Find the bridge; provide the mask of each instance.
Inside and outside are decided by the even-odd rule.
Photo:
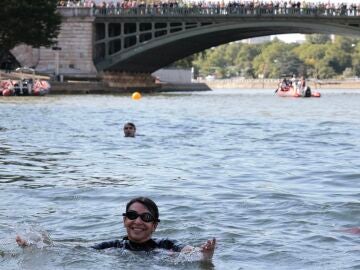
[[[97,70],[117,70],[133,72],[153,72],[178,60],[209,48],[233,41],[262,36],[291,33],[300,33],[307,34],[318,33],[342,35],[360,35],[360,17],[351,10],[343,10],[337,11],[306,9],[271,9],[267,8],[247,9],[237,7],[231,8],[170,8],[164,9],[143,7],[130,9],[100,9],[93,11],[94,21],[94,60]]]
[[[80,7],[59,7],[58,11],[62,14],[63,20],[56,48],[32,48],[18,47],[11,51],[22,66],[31,66],[40,72],[80,77],[93,77],[103,71],[125,72],[132,73],[151,73],[180,59],[209,48],[233,41],[262,36],[291,33],[301,33],[306,34],[319,33],[356,36],[360,36],[360,11],[354,10],[335,10],[295,8],[286,9],[276,8],[255,8],[249,9],[236,6],[229,6],[222,8],[204,8],[156,7],[145,6],[133,8],[112,8],[104,9]]]

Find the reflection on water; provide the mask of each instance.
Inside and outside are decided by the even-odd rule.
[[[360,159],[360,112],[358,108],[360,93],[352,91],[325,91],[320,99],[304,99],[280,98],[265,90],[253,91],[222,90],[210,92],[146,95],[136,103],[127,96],[55,96],[0,99],[0,190],[1,194],[0,215],[0,260],[2,269],[139,269],[145,266],[154,269],[359,269],[360,238],[345,228],[359,227],[360,201],[360,175],[358,170]],[[188,256],[161,252],[144,256],[118,250],[99,252],[88,247],[95,243],[120,238],[124,233],[121,214],[128,199],[140,195],[147,195],[159,204],[161,221],[155,237],[168,237],[196,246],[212,236],[218,237],[218,244],[212,265],[200,263],[195,254]],[[46,235],[55,244],[23,249],[17,247],[14,239],[18,232],[40,244]],[[138,136],[134,139],[123,138],[122,127],[127,120],[136,123]]]

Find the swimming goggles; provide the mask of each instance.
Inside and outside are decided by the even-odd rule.
[[[125,217],[131,220],[136,220],[139,216],[143,222],[156,222],[154,221],[160,222],[160,220],[156,220],[153,216],[153,215],[149,213],[145,213],[139,214],[135,211],[126,211],[128,212],[121,214]]]

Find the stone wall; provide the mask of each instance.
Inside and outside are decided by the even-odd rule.
[[[93,63],[93,22],[96,17],[80,17],[74,16],[72,17],[63,17],[61,28],[58,38],[58,42],[56,46],[62,49],[59,51],[55,51],[50,48],[34,48],[24,45],[17,46],[11,51],[21,65],[35,68],[36,71],[48,74],[55,74],[56,68],[56,53],[59,52],[59,73],[65,75],[70,75],[73,77],[96,77],[97,73],[96,69]]]
[[[102,72],[101,75],[102,81],[108,85],[109,87],[120,88],[126,89],[127,88],[141,87],[140,88],[146,87],[146,88],[150,87],[154,87],[156,86],[155,82],[155,78],[150,74],[144,73],[136,73],[116,72]]]

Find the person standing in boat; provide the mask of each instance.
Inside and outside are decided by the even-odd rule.
[[[297,79],[295,74],[293,74],[291,79],[290,80],[291,86],[294,88],[296,88],[298,80]]]
[[[280,91],[288,91],[289,89],[289,84],[286,78],[282,78],[284,79],[279,83],[279,86],[278,91],[280,88]]]
[[[303,96],[305,95],[306,87],[307,89],[306,81],[303,75],[302,77],[301,75],[300,79],[297,84],[297,90],[298,94],[301,94],[299,95]]]

